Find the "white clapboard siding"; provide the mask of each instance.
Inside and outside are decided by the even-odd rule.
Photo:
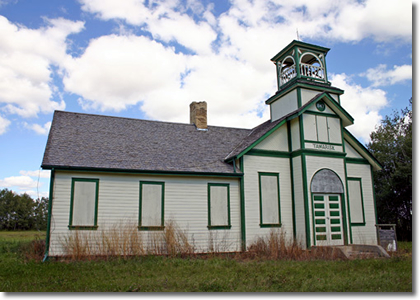
[[[334,171],[338,176],[343,184],[344,192],[345,199],[347,199],[346,194],[346,180],[344,164],[344,160],[341,158],[321,157],[315,156],[306,156],[306,162],[308,194],[309,208],[309,218],[311,226],[310,225],[311,244],[314,245],[313,234],[313,224],[311,220],[313,220],[312,215],[313,214],[312,209],[311,191],[310,189],[313,176],[320,170],[325,168]],[[347,201],[345,201],[345,206],[346,213],[348,210]],[[346,235],[349,236],[349,230]],[[348,220],[346,220],[348,226]]]
[[[352,236],[354,244],[377,244],[376,227],[375,228],[376,218],[373,190],[372,184],[371,171],[371,166],[367,164],[355,164],[347,163],[347,173],[348,177],[357,178],[361,178],[361,182],[364,207],[365,219],[365,226],[352,226]]]
[[[151,181],[164,182],[164,212],[165,224],[171,220],[183,231],[187,233],[190,243],[194,244],[197,252],[208,252],[211,239],[214,248],[227,251],[240,251],[240,210],[239,179],[185,176],[149,176],[109,173],[76,173],[55,171],[53,205],[51,221],[51,234],[50,255],[54,256],[63,254],[62,241],[70,234],[76,232],[68,229],[70,210],[71,186],[72,177],[79,178],[92,178],[99,179],[98,224],[98,230],[78,230],[90,235],[91,238],[98,237],[105,228],[110,228],[123,224],[137,227],[139,214],[139,197],[140,181]],[[208,230],[208,183],[218,183],[229,184],[230,192],[230,205],[231,229]],[[143,238],[150,239],[148,231],[138,231]],[[152,232],[153,236],[160,232]]]
[[[271,120],[274,121],[279,119],[290,113],[295,110],[298,109],[298,101],[297,90],[295,89],[283,96],[278,100],[274,102],[270,105],[271,113]]]
[[[246,238],[248,247],[259,237],[264,237],[270,233],[271,228],[260,228],[260,206],[259,183],[258,172],[279,173],[280,204],[281,218],[281,229],[285,234],[288,239],[293,239],[293,233],[292,199],[291,192],[290,168],[289,159],[285,158],[250,156],[244,155],[244,175],[245,204]]]
[[[253,148],[256,149],[270,150],[279,151],[288,151],[287,125],[288,124],[285,124],[279,128],[274,132],[272,133],[257,145]]]
[[[294,191],[295,207],[295,212],[296,234],[296,239],[300,245],[306,247],[306,234],[305,227],[306,223],[305,216],[303,185],[302,162],[302,158],[299,156],[292,159],[293,165],[293,173],[294,183],[293,187]]]
[[[345,146],[345,150],[347,154],[347,156],[345,157],[352,158],[364,158],[346,141],[344,141]]]
[[[290,121],[291,131],[292,151],[296,150],[301,148],[300,139],[300,129],[299,118],[296,118]]]

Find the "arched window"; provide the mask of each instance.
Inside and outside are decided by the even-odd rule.
[[[294,60],[292,56],[287,56],[282,62],[278,64],[278,66],[280,77],[279,75],[280,80],[279,84],[280,86],[286,83],[296,76],[296,65]]]
[[[324,68],[321,61],[320,60],[317,56],[312,53],[308,52],[301,56],[300,61],[300,67],[301,75],[306,77],[310,77],[316,79],[324,79]]]
[[[321,193],[325,194],[327,193],[340,194],[344,193],[343,185],[340,179],[336,173],[331,170],[327,169],[322,169],[313,176],[311,184],[311,189],[312,193]]]

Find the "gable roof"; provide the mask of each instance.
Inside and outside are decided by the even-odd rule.
[[[200,131],[192,124],[184,124],[106,116],[56,111],[54,115],[42,163],[42,168],[47,169],[57,168],[66,169],[85,169],[131,171],[173,172],[211,173],[220,174],[232,174],[236,172],[231,164],[225,162],[224,157],[242,140],[249,134],[250,129],[244,129],[210,126],[207,131]]]
[[[285,123],[299,116],[305,112],[312,104],[322,99],[326,101],[327,105],[343,120],[343,124],[346,126],[353,124],[353,119],[348,112],[343,109],[328,93],[324,92],[316,95],[310,100],[302,106],[279,119],[273,122],[269,120],[262,124],[254,128],[246,138],[241,141],[229,154],[225,159],[225,161],[229,161],[236,158],[240,158],[242,156],[263,140],[274,131],[280,127]]]
[[[372,153],[370,153],[368,149],[355,138],[348,130],[344,128],[343,131],[343,136],[346,141],[365,159],[373,166],[374,170],[381,170],[382,166],[380,162],[374,157]]]

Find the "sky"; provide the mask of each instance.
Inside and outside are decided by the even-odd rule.
[[[0,189],[6,188],[20,194],[27,193],[33,198],[48,197],[50,171],[40,169],[54,110],[58,110],[183,123],[189,123],[189,104],[194,101],[206,101],[208,105],[208,125],[252,128],[269,119],[269,108],[264,102],[277,91],[275,65],[269,60],[292,41],[296,39],[331,49],[326,57],[328,78],[332,86],[342,89],[341,104],[355,119],[354,125],[347,128],[364,144],[368,143],[370,134],[386,115],[408,106],[412,93],[412,13],[418,6],[407,0],[274,0],[270,1],[248,0],[45,0],[0,0]]]

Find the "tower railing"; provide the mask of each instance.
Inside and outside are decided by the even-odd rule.
[[[296,77],[297,73],[296,72],[296,67],[297,66],[293,65],[292,66],[285,68],[282,70],[280,78],[281,79],[280,86],[288,82],[295,77]]]
[[[301,62],[300,67],[301,76],[310,77],[319,80],[323,80],[325,79],[324,72],[324,68],[323,68],[319,66],[308,64],[302,63]]]
[[[314,79],[318,81],[325,81],[325,72],[323,67],[318,66],[309,64],[301,63],[300,64],[300,76],[304,77],[308,77]],[[283,69],[280,75],[280,86],[281,86],[285,84],[290,81],[297,76],[296,65],[294,64],[290,66]]]

